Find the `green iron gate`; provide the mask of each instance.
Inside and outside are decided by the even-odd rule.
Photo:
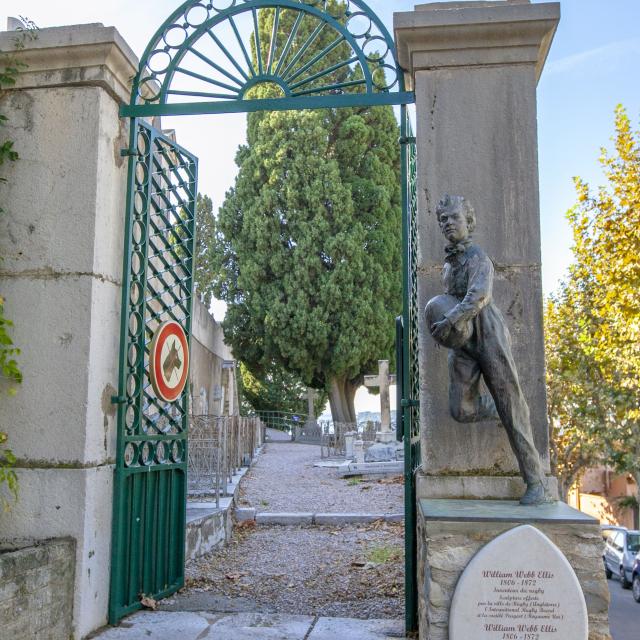
[[[404,441],[405,552],[405,625],[407,631],[416,631],[418,626],[417,561],[416,530],[416,494],[415,473],[420,464],[419,393],[420,392],[418,350],[417,232],[416,151],[416,144],[407,107],[403,105],[401,115],[403,225],[403,315],[396,320],[397,404],[397,438]]]
[[[197,191],[197,159],[160,132],[139,119],[131,122],[129,155],[128,194],[126,218],[119,391],[118,402],[118,433],[112,549],[112,572],[109,620],[114,623],[124,615],[138,608],[143,594],[159,598],[182,587],[184,572],[187,447],[188,386],[174,402],[167,402],[155,393],[149,374],[150,346],[158,328],[166,321],[176,321],[190,335],[196,197]]]
[[[405,273],[404,298],[403,378],[408,385],[415,370],[408,363],[415,352],[413,316],[408,304],[411,281],[409,275],[411,226],[407,212],[414,201],[408,186],[413,148],[407,130],[406,105],[415,102],[414,94],[405,90],[403,71],[398,64],[394,40],[378,16],[361,0],[187,0],[171,14],[153,37],[143,55],[134,81],[130,104],[122,106],[119,114],[130,121],[129,176],[127,203],[119,393],[113,400],[118,404],[118,438],[115,483],[110,619],[112,623],[140,606],[140,596],[162,597],[181,587],[184,579],[184,551],[187,438],[187,392],[171,403],[158,400],[150,384],[148,364],[150,344],[160,324],[172,319],[190,336],[197,160],[146,122],[151,118],[161,116],[392,105],[402,105],[402,155],[403,169]],[[403,408],[408,458],[413,469],[418,459],[416,410]],[[415,628],[415,591],[407,590],[407,629]],[[415,520],[413,481],[407,483],[407,528]],[[259,30],[259,13],[267,10],[272,28]],[[270,85],[269,97],[259,98],[256,85]],[[415,570],[414,554],[407,554],[407,576]],[[403,403],[418,393],[403,387]]]

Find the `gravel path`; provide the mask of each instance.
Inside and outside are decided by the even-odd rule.
[[[403,595],[404,561],[403,524],[377,523],[366,526],[324,527],[266,527],[249,524],[235,528],[233,541],[225,548],[187,564],[187,586],[177,600],[207,594],[215,601],[232,601],[247,603],[256,610],[280,613],[359,618],[397,618],[404,607]]]
[[[251,506],[262,512],[304,512],[401,513],[403,509],[403,490],[402,477],[378,480],[344,479],[337,476],[335,469],[314,467],[313,463],[320,460],[320,446],[280,442],[269,442],[255,464],[243,479],[240,491],[239,506]]]

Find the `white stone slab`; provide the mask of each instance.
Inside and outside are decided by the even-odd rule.
[[[308,616],[250,613],[226,614],[217,614],[190,612],[142,612],[129,617],[122,621],[118,627],[109,629],[96,636],[96,640],[167,640],[175,638],[182,640],[303,640],[311,627],[314,617]]]
[[[405,637],[404,628],[404,621],[392,619],[359,620],[346,618],[319,618],[307,640],[391,640]]]
[[[450,640],[587,640],[588,633],[587,609],[583,593],[575,573],[564,555],[543,533],[528,524],[510,530],[491,541],[474,556],[460,578],[452,601],[449,623]]]

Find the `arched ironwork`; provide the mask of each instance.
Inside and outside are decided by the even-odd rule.
[[[382,22],[363,0],[189,0],[177,9],[156,32],[143,55],[133,85],[130,104],[122,108],[120,115],[134,117],[333,107],[361,105],[406,104],[414,101],[413,94],[405,91],[403,73],[397,61],[394,41]],[[272,89],[261,96],[252,90],[261,85],[271,85]]]

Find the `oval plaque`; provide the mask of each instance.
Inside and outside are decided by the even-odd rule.
[[[529,525],[522,525],[502,534],[490,542],[475,555],[458,581],[451,605],[449,624],[450,640],[587,640],[588,634],[587,610],[583,592],[573,569],[562,552],[539,530]]]
[[[161,324],[155,334],[151,345],[149,375],[152,386],[157,395],[166,401],[172,402],[180,396],[187,382],[189,362],[189,349],[186,334],[181,325],[174,321],[169,321]]]

